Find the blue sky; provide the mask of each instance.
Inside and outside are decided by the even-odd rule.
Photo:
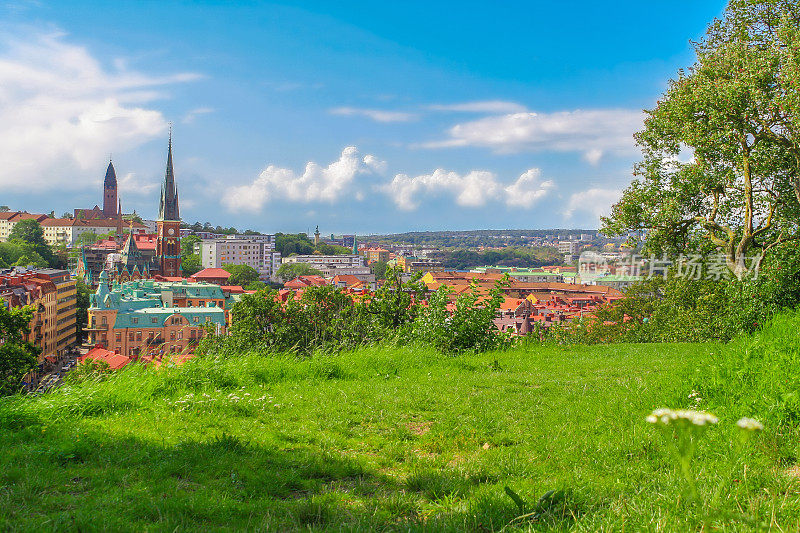
[[[123,208],[154,218],[164,166],[168,123],[173,121],[175,161],[183,219],[268,231],[312,231],[318,223],[323,233],[504,228],[594,227],[628,182],[638,153],[630,135],[641,126],[641,109],[652,107],[671,77],[694,60],[690,45],[724,6],[722,1],[514,2],[173,2],[61,2],[17,0],[0,4],[0,193],[0,202],[18,210],[63,212],[101,202],[100,186],[110,153],[121,181]]]

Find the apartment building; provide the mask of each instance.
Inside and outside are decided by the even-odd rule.
[[[35,220],[40,223],[48,218],[48,216],[43,214],[33,214],[25,212],[15,211],[9,211],[7,212],[0,212],[0,242],[4,242],[8,240],[9,235],[16,223],[22,220],[31,219]]]
[[[370,268],[364,265],[364,258],[356,254],[330,255],[323,255],[314,254],[310,255],[295,255],[283,258],[283,263],[304,263],[322,272],[323,276],[327,278],[339,275],[344,275],[365,276],[371,273]]]
[[[4,299],[9,307],[33,306],[34,315],[30,325],[31,329],[28,340],[41,349],[40,360],[47,356],[59,356],[65,354],[69,348],[75,344],[77,339],[76,313],[77,309],[77,291],[76,282],[66,270],[50,269],[16,269],[0,270],[0,294],[5,295]]]
[[[220,268],[226,264],[242,264],[254,268],[259,274],[260,279],[265,281],[273,279],[281,263],[281,254],[275,250],[275,240],[274,235],[231,235],[224,239],[205,240],[199,243],[201,262],[204,268]]]

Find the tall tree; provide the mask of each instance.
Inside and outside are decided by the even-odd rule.
[[[0,306],[0,395],[7,395],[21,391],[21,381],[26,374],[36,366],[38,349],[24,340],[24,335],[30,332],[29,325],[33,315],[33,310],[29,307],[6,310],[5,306]]]
[[[57,262],[56,258],[52,250],[44,238],[44,232],[41,226],[36,220],[30,219],[25,219],[16,223],[9,234],[8,241],[22,245],[25,249],[25,253],[35,266],[56,266]],[[44,264],[40,264],[39,257],[43,260]]]
[[[758,265],[768,251],[786,240],[797,239],[800,189],[800,3],[788,0],[731,0],[721,20],[712,22],[703,41],[695,44],[697,60],[688,71],[680,71],[654,109],[646,111],[645,129],[635,136],[644,156],[633,172],[637,177],[604,221],[604,232],[617,235],[629,230],[648,229],[647,243],[653,251],[678,251],[692,245],[712,247],[724,255],[728,269],[741,278],[753,264],[746,259],[752,255]]]

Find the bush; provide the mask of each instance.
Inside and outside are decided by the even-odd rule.
[[[427,289],[416,281],[401,283],[399,270],[388,268],[386,283],[374,293],[351,295],[331,286],[308,287],[299,298],[291,297],[283,303],[275,290],[263,289],[254,294],[247,294],[232,308],[232,324],[227,337],[207,335],[197,350],[201,354],[233,356],[252,350],[274,354],[290,352],[308,355],[318,351],[329,352],[388,342],[408,343],[417,341],[432,345],[442,352],[484,351],[504,345],[509,339],[497,332],[492,321],[503,297],[497,288],[488,296],[480,296],[474,291],[459,296],[451,311],[449,293],[444,289],[432,294],[426,305],[422,304]]]

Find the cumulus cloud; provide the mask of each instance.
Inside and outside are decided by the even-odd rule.
[[[455,112],[484,113],[498,114],[503,113],[519,113],[527,111],[525,106],[514,102],[495,100],[479,101],[450,104],[437,104],[427,106],[427,109],[434,111]]]
[[[328,110],[330,114],[348,116],[363,116],[377,122],[387,123],[394,122],[409,122],[417,119],[419,116],[413,113],[399,111],[372,109],[348,107],[339,107]]]
[[[610,214],[612,205],[619,200],[622,194],[622,190],[616,189],[591,188],[587,190],[571,194],[563,214],[568,219],[578,212],[588,213],[598,220],[603,216],[607,216]]]
[[[505,187],[497,180],[497,176],[492,172],[475,170],[463,175],[456,172],[439,169],[431,173],[411,177],[405,174],[397,174],[388,185],[381,187],[382,191],[389,195],[399,209],[409,211],[417,209],[420,203],[420,197],[444,194],[453,196],[456,204],[465,207],[482,207],[491,201],[504,201],[508,206],[529,208],[546,196],[556,185],[550,180],[541,182],[539,169],[531,169],[522,174],[515,182]]]
[[[541,169],[533,168],[522,174],[515,182],[504,189],[506,194],[506,204],[513,207],[520,207],[529,209],[547,195],[551,190],[555,188],[555,182],[551,180],[541,181]]]
[[[230,188],[223,198],[223,204],[230,210],[242,210],[257,212],[273,200],[285,200],[298,203],[327,202],[333,203],[352,191],[357,176],[364,174],[373,174],[382,172],[386,164],[372,155],[361,156],[355,146],[349,146],[343,150],[339,159],[325,167],[313,162],[308,162],[302,174],[298,174],[292,170],[271,165],[264,169],[252,183]]]
[[[0,190],[43,190],[53,187],[79,188],[96,184],[98,177],[85,171],[99,168],[110,152],[122,153],[163,134],[168,126],[161,112],[147,106],[163,95],[161,91],[171,84],[198,79],[198,74],[186,73],[164,76],[151,76],[126,69],[123,61],[116,62],[114,69],[107,69],[84,47],[68,43],[62,33],[33,33],[27,31],[15,36],[9,33],[0,39],[0,124]]]
[[[633,133],[642,128],[644,115],[641,111],[621,110],[581,110],[546,113],[523,112],[488,117],[455,125],[448,131],[449,139],[423,144],[424,148],[437,148],[475,146],[486,147],[500,153],[535,151],[581,152],[589,163],[597,164],[606,153],[623,154],[634,152]]]

